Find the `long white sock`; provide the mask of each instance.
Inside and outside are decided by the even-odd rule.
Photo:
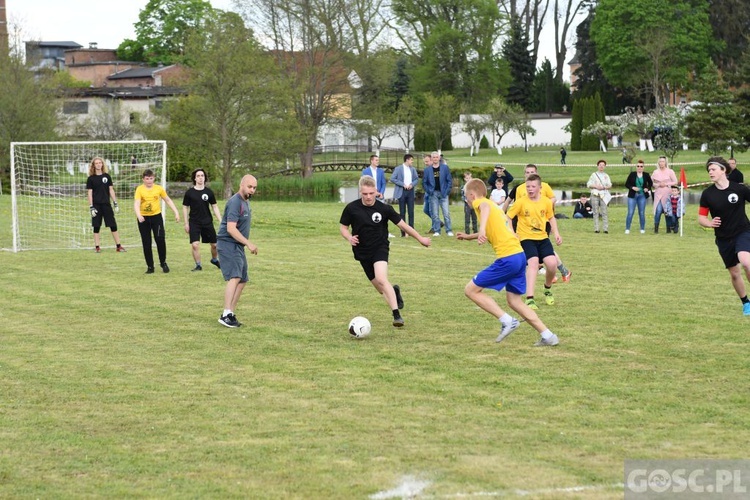
[[[506,312],[499,318],[500,322],[504,325],[512,323],[513,317]]]
[[[540,333],[543,339],[547,340],[553,337],[554,334],[548,329],[547,329]]]

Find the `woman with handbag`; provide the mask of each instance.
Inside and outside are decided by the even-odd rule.
[[[609,175],[604,172],[607,163],[604,159],[600,159],[597,163],[597,172],[592,173],[587,183],[587,187],[591,188],[591,203],[593,208],[594,226],[594,232],[599,233],[599,219],[601,216],[602,222],[603,233],[608,234],[608,215],[607,206],[612,196],[608,190],[613,186]]]

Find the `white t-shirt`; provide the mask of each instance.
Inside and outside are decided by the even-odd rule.
[[[411,168],[406,165],[404,165],[404,178],[403,182],[404,186],[407,186],[413,183],[412,182]]]
[[[491,201],[492,201],[497,204],[501,204],[505,201],[506,195],[506,193],[504,189],[498,189],[496,188],[492,190],[490,197]]]

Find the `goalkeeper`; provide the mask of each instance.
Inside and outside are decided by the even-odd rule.
[[[121,245],[116,223],[115,214],[119,209],[112,181],[102,157],[93,157],[89,167],[89,175],[86,185],[95,243],[95,252],[100,254],[100,231],[102,222],[111,229],[117,252],[125,252],[125,248]],[[110,202],[110,198],[114,204],[114,212]]]

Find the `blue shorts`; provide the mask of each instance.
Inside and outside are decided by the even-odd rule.
[[[248,281],[248,268],[247,259],[245,253],[245,246],[229,242],[218,240],[217,245],[218,254],[221,264],[221,271],[225,281],[235,278],[240,278],[240,282],[244,283]]]
[[[549,256],[554,256],[554,248],[548,237],[542,240],[525,240],[521,241],[521,245],[524,251],[527,260],[537,256],[540,262]]]
[[[739,262],[737,254],[741,251],[750,252],[750,231],[744,231],[733,238],[727,239],[722,239],[716,238],[715,241],[721,257],[727,269],[736,266]]]
[[[477,286],[483,288],[488,288],[500,291],[504,288],[509,292],[521,295],[525,294],[526,290],[526,279],[525,272],[527,264],[524,253],[520,253],[498,259],[485,269],[479,272],[473,279],[473,283]]]

